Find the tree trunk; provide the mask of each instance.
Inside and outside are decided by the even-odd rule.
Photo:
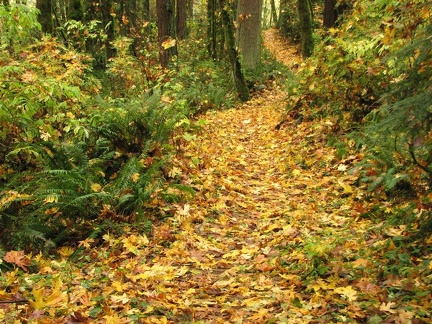
[[[314,45],[313,41],[312,10],[311,6],[310,1],[298,0],[298,10],[300,22],[301,32],[301,39],[302,55],[304,59],[311,56],[313,52]]]
[[[238,2],[237,41],[242,65],[246,71],[255,72],[260,64],[261,52],[261,22],[262,0],[239,0]]]
[[[177,21],[176,19],[177,24],[176,29],[177,27],[177,37],[180,39],[185,39],[187,35],[187,0],[177,0]]]
[[[246,83],[244,76],[242,72],[237,49],[236,46],[234,34],[234,29],[232,16],[231,16],[229,11],[230,9],[227,0],[220,0],[220,4],[223,26],[226,36],[227,54],[230,62],[234,80],[237,92],[240,99],[242,102],[249,100],[249,90]]]
[[[52,9],[52,5],[51,0],[37,0],[36,3],[36,8],[41,12],[38,16],[38,20],[41,25],[42,28],[42,32],[52,34],[53,32],[53,26]]]
[[[274,25],[274,26],[278,23],[277,12],[276,7],[275,0],[270,0],[271,10],[271,16],[273,21],[272,25]]]
[[[112,44],[115,38],[114,20],[111,14],[112,0],[102,0],[104,1],[100,1],[102,18],[102,22],[104,27],[106,31],[107,37],[105,42],[105,46],[107,58],[107,60],[114,57],[115,55],[115,50]]]
[[[327,28],[331,28],[335,26],[336,21],[338,17],[337,14],[336,6],[337,0],[325,0],[323,18],[323,26]]]
[[[159,42],[159,57],[161,66],[165,69],[169,65],[171,58],[177,54],[176,43],[175,21],[174,18],[175,8],[175,4],[174,0],[156,0],[157,9],[158,40]]]

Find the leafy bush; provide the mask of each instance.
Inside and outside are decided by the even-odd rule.
[[[6,225],[2,231],[4,239],[14,246],[21,248],[40,245],[41,241],[48,247],[90,230],[92,226],[105,220],[137,220],[142,214],[145,202],[149,200],[154,191],[161,187],[164,143],[168,140],[170,132],[181,115],[177,114],[168,106],[161,105],[160,97],[153,98],[143,103],[114,104],[92,108],[87,118],[81,118],[80,123],[75,129],[85,129],[86,136],[82,137],[78,132],[65,135],[61,141],[47,141],[28,145],[21,150],[33,153],[38,166],[18,174],[12,173],[0,197],[1,201],[0,207],[1,219]]]
[[[364,122],[363,118],[382,104],[378,100],[386,93],[390,91],[390,86],[393,81],[394,63],[386,59],[389,53],[393,53],[409,40],[419,23],[419,19],[416,13],[421,3],[414,4],[410,1],[405,1],[397,6],[391,1],[369,0],[371,1],[355,1],[352,10],[343,15],[344,19],[338,29],[329,29],[329,35],[323,34],[324,39],[316,47],[315,56],[303,63],[299,74],[298,83],[292,83],[289,90],[292,97],[291,109],[301,113],[305,119],[327,116],[337,117],[339,126],[343,129],[350,129],[356,124]]]
[[[133,221],[145,218],[143,205],[160,186],[163,180],[162,167],[166,159],[166,144],[178,120],[185,118],[187,111],[163,101],[161,91],[156,89],[153,94],[143,98],[143,89],[126,93],[127,97],[113,99],[113,95],[119,96],[120,87],[113,90],[105,100],[99,95],[101,85],[92,75],[90,58],[64,47],[53,39],[45,38],[40,41],[29,42],[28,46],[14,47],[15,53],[4,43],[0,52],[0,136],[2,143],[0,150],[0,179],[2,187],[0,194],[0,235],[2,243],[17,249],[48,249],[56,244],[80,237],[105,220]],[[132,60],[124,53],[111,63],[110,76],[118,81],[123,64]],[[120,86],[128,92],[131,85],[125,83]]]
[[[382,96],[381,101],[384,106],[370,116],[371,120],[365,130],[368,147],[368,158],[372,160],[383,160],[383,166],[377,170],[382,170],[382,174],[386,174],[396,166],[404,173],[404,178],[409,179],[412,184],[418,186],[422,183],[429,188],[432,183],[432,135],[431,131],[432,115],[432,90],[430,83],[432,76],[432,54],[430,48],[430,37],[432,30],[432,22],[421,25],[414,34],[413,40],[398,51],[387,58],[387,64],[394,66],[391,76],[393,77],[389,92]],[[382,176],[378,172],[377,179]]]
[[[9,53],[18,52],[19,48],[32,43],[35,36],[40,33],[41,27],[37,19],[38,10],[34,7],[18,3],[12,3],[8,5],[1,3],[0,6],[0,28],[2,32],[0,34],[0,50],[8,50]]]

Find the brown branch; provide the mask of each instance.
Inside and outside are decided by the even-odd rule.
[[[5,301],[0,301],[0,304],[5,304],[20,303],[27,303],[30,301],[23,299],[19,300],[15,300]]]

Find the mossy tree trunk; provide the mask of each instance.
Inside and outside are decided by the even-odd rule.
[[[104,27],[105,25],[106,35],[105,45],[107,60],[114,57],[115,55],[115,49],[112,44],[115,38],[115,30],[114,25],[115,23],[112,15],[111,14],[112,4],[112,0],[103,0],[105,1],[101,1],[101,7],[102,22]]]
[[[230,12],[233,9],[229,5],[227,0],[220,0],[220,4],[223,26],[225,33],[225,37],[227,49],[227,55],[230,63],[237,92],[239,97],[241,101],[245,101],[249,100],[249,91],[242,71],[238,53],[236,46],[235,38],[234,33],[234,25],[232,16]]]
[[[313,52],[314,47],[313,36],[313,25],[312,12],[312,8],[310,0],[298,0],[297,4],[298,8],[298,12],[300,21],[301,37],[301,41],[302,55],[304,59],[311,56]]]
[[[275,26],[278,22],[278,20],[276,6],[275,0],[270,0],[271,9],[272,25]]]
[[[262,0],[238,0],[237,38],[238,46],[242,67],[249,72],[255,72],[260,64],[261,52],[261,22]]]

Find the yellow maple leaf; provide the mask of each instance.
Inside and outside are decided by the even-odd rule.
[[[296,176],[300,175],[301,173],[301,171],[297,169],[294,169],[292,172],[293,175]]]
[[[140,175],[139,173],[135,173],[131,176],[131,180],[135,183],[137,183],[139,179]]]
[[[385,303],[384,302],[380,305],[379,310],[382,311],[390,313],[395,313],[398,312],[394,309],[393,308],[396,304],[395,302],[391,302]]]
[[[257,311],[254,315],[250,316],[249,319],[258,322],[263,322],[267,316],[269,312],[269,310],[265,308],[261,308],[261,309]]]
[[[60,278],[56,278],[54,282],[53,288],[51,293],[46,298],[44,295],[45,288],[43,287],[37,289],[33,286],[32,292],[34,300],[29,301],[30,305],[35,309],[42,309],[46,307],[54,306],[58,306],[60,304],[64,303],[67,299],[65,292],[61,291],[63,284]]]
[[[123,324],[124,322],[124,320],[120,318],[117,314],[113,314],[111,315],[107,315],[103,317],[106,321],[104,322],[107,324]]]
[[[128,298],[125,292],[124,294],[120,296],[115,296],[117,295],[110,296],[111,301],[114,303],[118,304],[120,303],[124,305],[128,303],[130,300],[129,296]]]
[[[123,283],[120,281],[115,281],[113,282],[112,283],[112,287],[118,292],[123,292]]]
[[[87,239],[80,241],[79,242],[79,247],[91,248],[90,247],[92,246],[89,244],[94,243],[95,240],[92,238],[87,238]]]
[[[170,38],[162,42],[161,46],[166,50],[175,46],[176,44],[176,40],[172,38]]]
[[[30,305],[34,308],[32,309],[42,309],[45,305],[43,296],[44,292],[44,287],[37,289],[34,287],[33,286],[32,292],[34,300],[29,300]]]
[[[351,286],[347,286],[345,287],[339,287],[334,289],[334,293],[335,292],[343,296],[349,301],[355,301],[357,298],[357,291]]]
[[[73,254],[74,253],[74,249],[70,247],[65,246],[58,249],[58,253],[63,257],[66,258]]]

